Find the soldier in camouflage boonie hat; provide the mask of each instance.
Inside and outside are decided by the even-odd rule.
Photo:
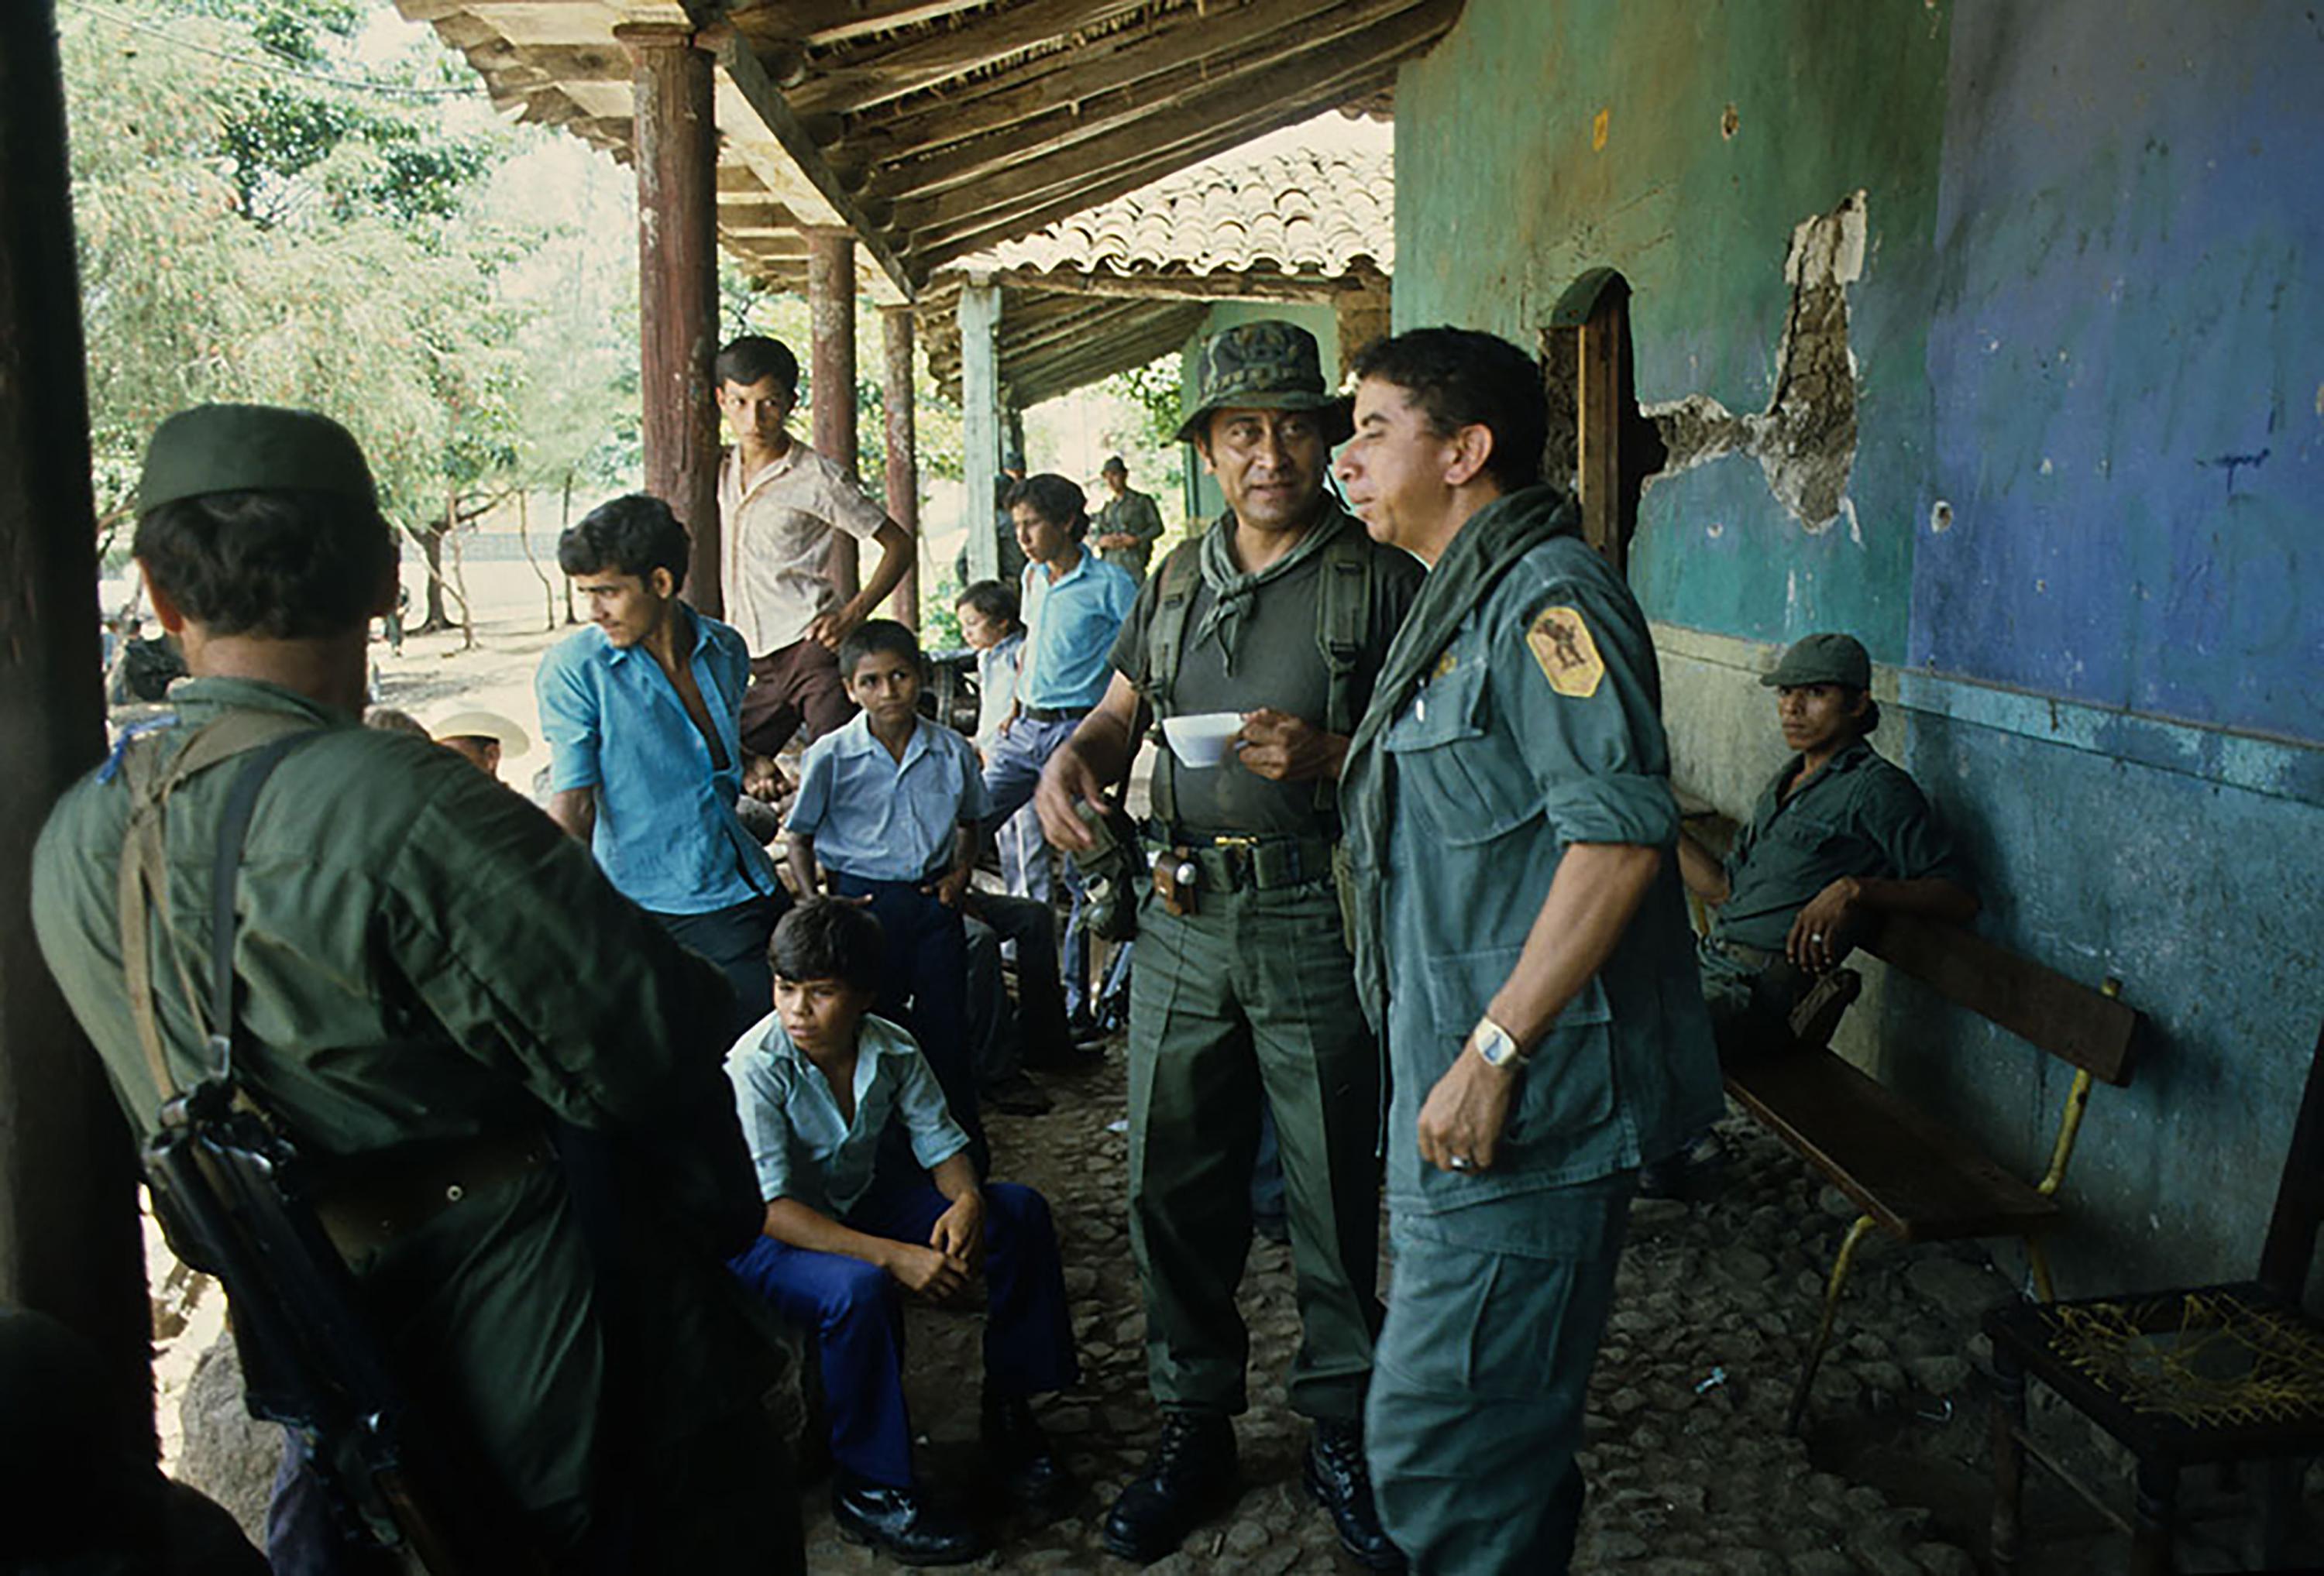
[[[1202,347],[1194,401],[1176,436],[1180,442],[1194,442],[1205,433],[1209,416],[1222,409],[1311,410],[1323,413],[1322,424],[1327,447],[1342,443],[1352,432],[1351,401],[1327,389],[1323,378],[1317,341],[1310,332],[1288,321],[1267,319],[1233,326],[1211,337]]]

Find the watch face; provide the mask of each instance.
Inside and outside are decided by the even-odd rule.
[[[1490,1065],[1500,1067],[1517,1063],[1520,1059],[1516,1044],[1510,1036],[1497,1025],[1481,1025],[1476,1032],[1476,1043],[1480,1056]]]

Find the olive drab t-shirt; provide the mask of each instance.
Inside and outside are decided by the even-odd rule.
[[[1318,603],[1327,555],[1320,554],[1261,589],[1240,630],[1231,676],[1218,639],[1194,640],[1214,596],[1207,585],[1197,581],[1189,609],[1171,708],[1176,714],[1276,709],[1321,725],[1325,716],[1330,675],[1318,639]],[[1330,835],[1329,813],[1319,808],[1314,782],[1277,782],[1251,773],[1232,759],[1217,769],[1185,769],[1162,745],[1154,768],[1157,786],[1167,778],[1176,800],[1176,831],[1199,835],[1243,834]],[[1390,643],[1418,591],[1424,572],[1418,561],[1397,549],[1374,546],[1373,590],[1367,629],[1350,700],[1351,718],[1362,715]],[[1142,694],[1150,688],[1148,632],[1159,602],[1163,574],[1157,569],[1146,582],[1112,648],[1111,662]]]

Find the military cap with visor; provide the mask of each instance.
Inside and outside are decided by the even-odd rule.
[[[1853,636],[1834,632],[1821,632],[1806,635],[1785,650],[1774,668],[1759,680],[1764,687],[1790,688],[1821,684],[1832,684],[1860,690],[1870,688],[1871,664],[1865,648]]]
[[[1205,433],[1209,417],[1220,410],[1244,409],[1320,412],[1326,447],[1342,444],[1352,432],[1351,400],[1328,390],[1322,373],[1318,344],[1310,332],[1286,320],[1265,319],[1232,326],[1206,340],[1200,354],[1195,399],[1176,433],[1177,441],[1192,443]]]
[[[313,411],[250,404],[208,404],[180,411],[161,423],[148,446],[138,492],[139,513],[184,499],[227,492],[298,490],[339,494],[376,509],[377,498],[374,479],[356,440],[338,423]]]

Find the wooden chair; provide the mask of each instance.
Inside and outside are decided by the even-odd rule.
[[[2132,1539],[2131,1576],[2166,1576],[2172,1568],[2177,1483],[2182,1467],[2202,1463],[2273,1462],[2324,1452],[2324,1326],[2300,1305],[2324,1215],[2324,1034],[2319,1034],[2255,1280],[2113,1297],[2006,1306],[1987,1315],[1997,1379],[1991,1422],[1996,1479],[1991,1561],[2003,1576],[2015,1571],[2021,1543],[2020,1498],[2026,1454],[2056,1473]],[[2026,1428],[2024,1378],[2031,1374],[2107,1432],[2137,1458],[2135,1517],[2128,1522],[2033,1443]],[[2276,1496],[2269,1496],[2268,1559],[2281,1559]]]

